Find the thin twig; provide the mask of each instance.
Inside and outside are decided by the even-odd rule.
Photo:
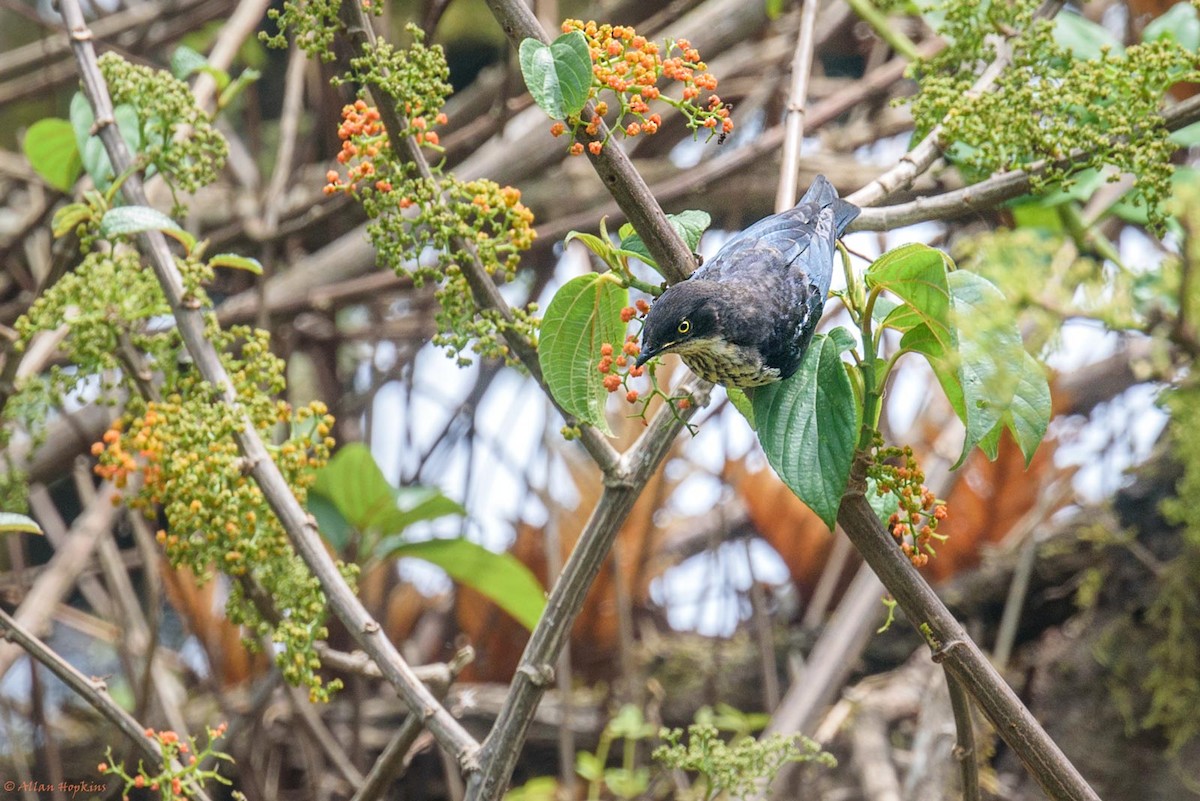
[[[959,762],[963,801],[980,801],[978,761],[969,698],[956,678],[947,669],[945,678],[957,733],[957,740],[954,750],[954,757]]]
[[[363,649],[369,653],[412,711],[426,717],[426,725],[442,745],[453,753],[463,769],[474,770],[478,745],[466,730],[433,698],[344,580],[321,539],[314,519],[303,509],[246,415],[217,351],[205,335],[206,313],[185,295],[184,284],[171,251],[161,233],[154,231],[140,235],[138,241],[164,291],[182,339],[203,378],[218,391],[221,403],[243,420],[235,436],[249,471],[282,524],[296,550],[319,581],[331,608]],[[77,0],[61,0],[61,10],[69,30],[85,92],[94,113],[95,126],[116,173],[127,173],[133,158],[114,124],[112,103],[99,69],[92,38]],[[141,177],[133,172],[121,188],[132,205],[147,205]]]
[[[804,134],[805,108],[812,65],[814,44],[814,33],[818,0],[804,0],[796,46],[791,68],[792,75],[784,124],[785,129],[780,174],[775,201],[775,212],[779,213],[793,207],[796,203],[798,193],[797,188],[800,153]]]

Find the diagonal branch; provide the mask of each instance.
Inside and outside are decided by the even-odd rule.
[[[244,421],[235,437],[246,464],[298,553],[318,579],[332,609],[365,652],[371,656],[414,714],[425,717],[427,727],[447,750],[451,751],[464,769],[474,769],[478,744],[422,683],[340,575],[338,568],[321,541],[314,519],[301,506],[242,409],[230,379],[213,344],[205,337],[205,312],[186,297],[182,278],[163,235],[155,230],[139,236],[139,244],[162,287],[183,340],[202,377],[218,391],[220,402]],[[67,25],[84,90],[95,115],[95,128],[117,175],[128,172],[133,158],[114,124],[112,103],[99,68],[92,38],[77,0],[61,0],[61,12]],[[140,176],[131,172],[121,190],[134,205],[148,204]]]
[[[939,123],[924,137],[920,143],[901,158],[897,165],[848,197],[848,201],[860,206],[873,206],[897,192],[907,188],[941,156],[942,150],[941,137],[944,127]],[[997,55],[983,71],[967,93],[968,96],[978,96],[987,93],[1012,61],[1012,51],[1007,38],[996,43]],[[1053,18],[1064,4],[1064,0],[1045,0],[1033,15],[1033,20]]]

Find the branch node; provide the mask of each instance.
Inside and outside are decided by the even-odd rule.
[[[544,664],[540,666],[523,665],[518,669],[518,673],[526,676],[535,687],[544,687],[553,683],[555,678],[555,671],[553,666],[549,664]]]
[[[370,619],[363,623],[362,628],[363,634],[372,635],[377,634],[380,630],[380,626],[377,621]],[[432,712],[427,711],[428,714],[432,714]]]
[[[966,643],[958,638],[944,643],[939,644],[932,649],[931,657],[935,663],[942,663],[949,654],[952,649],[966,647]]]

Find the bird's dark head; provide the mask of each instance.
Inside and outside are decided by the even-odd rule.
[[[721,336],[719,311],[722,303],[721,286],[715,282],[691,279],[671,286],[655,301],[645,319],[639,357],[636,363],[639,367],[654,356],[671,351],[686,353],[690,349],[704,347],[714,339]]]

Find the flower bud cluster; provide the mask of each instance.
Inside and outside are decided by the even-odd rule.
[[[585,149],[597,156],[614,134],[629,138],[657,133],[663,123],[661,115],[652,111],[650,102],[661,102],[678,110],[684,117],[688,128],[694,131],[705,129],[722,140],[735,129],[729,107],[714,94],[701,104],[701,91],[715,92],[718,82],[689,41],[665,39],[662,45],[646,39],[629,26],[599,25],[595,22],[569,19],[562,24],[562,32],[580,31],[586,37],[593,66],[593,78],[588,98],[596,101],[593,114],[587,122],[576,116],[551,125],[551,133],[557,137],[570,130],[574,136],[581,132],[591,139]],[[612,111],[610,128],[604,140],[599,139],[601,122]],[[586,146],[577,140],[569,148],[570,155],[582,155]],[[670,96],[670,81],[680,84],[678,98]],[[664,79],[669,83],[662,89],[659,84]]]
[[[669,404],[676,413],[691,407],[692,399],[687,395],[672,396],[660,390],[654,378],[653,366],[636,366],[641,350],[639,343],[640,328],[650,307],[645,299],[639,299],[634,306],[625,307],[621,312],[621,318],[624,323],[638,322],[639,332],[628,335],[618,352],[613,343],[603,343],[600,350],[601,356],[595,367],[603,375],[602,384],[609,394],[624,390],[624,399],[638,410],[630,416],[641,419],[644,425],[648,424],[648,409],[654,397],[660,397]],[[638,390],[630,385],[631,379],[637,379],[649,373],[650,390]]]
[[[231,782],[219,774],[219,761],[232,762],[231,756],[214,748],[216,741],[224,736],[227,730],[227,724],[223,723],[214,728],[207,728],[207,744],[199,750],[193,738],[183,739],[173,730],[156,731],[152,728],[144,729],[144,735],[155,743],[162,755],[161,768],[152,772],[141,760],[135,773],[128,773],[123,763],[115,760],[111,746],[106,750],[107,761],[97,764],[97,772],[103,775],[116,777],[124,782],[121,801],[130,801],[130,791],[137,789],[157,793],[165,801],[181,801],[202,796],[205,782],[212,780],[227,785]]]
[[[898,509],[890,515],[887,526],[889,531],[905,555],[918,568],[927,564],[930,555],[936,555],[932,540],[946,541],[946,537],[937,533],[938,523],[948,517],[947,506],[924,484],[925,476],[914,457],[910,445],[903,448],[877,448],[874,461],[867,473],[875,481],[877,494],[881,497],[891,493],[898,501]]]

